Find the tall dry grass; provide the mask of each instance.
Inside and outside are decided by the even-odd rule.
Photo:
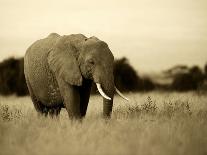
[[[42,154],[46,155],[69,154],[86,154],[90,155],[95,154],[115,154],[120,155],[133,154],[152,155],[181,154],[194,154],[198,155],[207,153],[207,96],[204,94],[197,94],[193,92],[183,93],[170,93],[150,92],[152,93],[134,94],[127,94],[131,100],[128,104],[117,96],[115,98],[112,118],[107,121],[101,118],[102,108],[102,100],[100,96],[92,96],[89,104],[89,108],[86,117],[82,122],[70,121],[65,110],[62,110],[60,117],[55,119],[42,117],[38,116],[32,105],[31,100],[27,97],[17,98],[14,96],[6,97],[0,97],[0,155],[16,154],[23,155],[38,155]]]

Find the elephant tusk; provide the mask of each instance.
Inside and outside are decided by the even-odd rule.
[[[96,83],[99,93],[106,99],[111,100],[111,98],[107,96],[104,92],[101,87],[101,84],[97,83]]]
[[[126,97],[115,87],[115,89],[118,94],[119,95],[124,99],[128,101],[130,100]]]

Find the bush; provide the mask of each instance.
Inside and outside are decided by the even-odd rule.
[[[29,93],[28,90],[24,74],[24,59],[22,58],[20,59],[19,60],[19,65],[18,69],[19,68],[18,72],[19,72],[17,83],[16,91],[15,91],[18,96],[28,95],[27,94]]]
[[[136,72],[130,64],[129,63],[128,61],[125,57],[117,60],[115,60],[114,67],[114,74],[115,84],[118,89],[122,91],[133,91],[137,90],[138,84],[139,86],[139,81],[141,81],[140,77],[138,76]]]
[[[138,83],[137,89],[140,91],[148,91],[156,89],[155,88],[155,83],[153,83],[151,79],[148,77],[143,77],[143,79],[142,77]]]
[[[201,86],[204,80],[204,75],[201,70],[198,66],[195,66],[191,68],[190,67],[189,72],[185,73],[181,73],[176,75],[174,78],[173,82],[172,83],[172,89],[178,90],[179,91],[196,90]]]
[[[19,96],[28,94],[28,92],[25,79],[24,76],[24,62],[23,58],[19,59],[11,58],[9,58],[0,63],[0,93],[4,95],[9,95],[15,93]]]
[[[147,91],[151,90],[155,88],[155,86],[151,79],[147,77],[141,78],[137,73],[134,68],[130,65],[126,57],[122,58],[117,60],[115,60],[114,66],[114,70],[115,84],[118,89],[122,91]]]

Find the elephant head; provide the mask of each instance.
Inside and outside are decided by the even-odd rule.
[[[51,50],[48,55],[48,63],[51,70],[55,73],[57,77],[62,79],[68,84],[73,86],[77,86],[81,87],[85,79],[86,80],[90,80],[96,83],[98,90],[103,97],[103,112],[104,116],[110,116],[112,110],[114,93],[115,91],[122,97],[129,100],[121,94],[119,90],[115,88],[114,82],[113,67],[114,61],[114,57],[107,44],[103,41],[102,41],[95,37],[86,38],[84,35],[79,34],[75,35],[64,36],[57,40],[54,46]]]

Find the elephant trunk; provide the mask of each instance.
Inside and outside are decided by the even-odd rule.
[[[112,76],[108,78],[106,82],[105,80],[102,84],[103,91],[104,91],[109,98],[108,99],[104,97],[103,98],[103,113],[104,117],[110,117],[112,112],[113,103],[114,91],[115,93],[114,77]]]
[[[102,88],[100,83],[96,83],[97,87],[99,92],[103,98],[103,113],[104,117],[110,117],[113,105],[113,97],[114,96],[110,97],[107,95],[106,94],[104,90]]]
[[[113,72],[113,68],[111,67],[107,67],[107,69],[101,66],[98,66],[95,71],[93,76],[94,82],[95,82],[99,92],[102,95],[103,99],[103,113],[104,117],[110,117],[112,111],[113,103],[113,99],[115,90],[114,79]]]
[[[108,99],[103,98],[103,116],[106,118],[110,118],[112,112],[113,102],[113,98],[110,100],[106,100]]]

